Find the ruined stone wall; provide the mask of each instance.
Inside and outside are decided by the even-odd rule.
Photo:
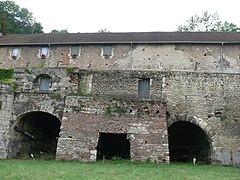
[[[88,92],[88,97],[80,96],[66,96],[64,113],[59,141],[58,140],[57,159],[77,159],[83,161],[95,161],[97,154],[97,148],[100,132],[117,134],[122,133],[126,134],[131,144],[131,158],[136,161],[143,161],[150,160],[154,162],[169,162],[168,143],[165,105],[161,100],[161,79],[157,74],[148,72],[114,71],[80,71],[80,84],[83,88],[91,84],[90,89]],[[151,99],[144,101],[138,98],[138,78],[151,78],[150,88]],[[84,77],[92,77],[90,78],[82,78]]]
[[[1,46],[0,49],[0,67],[4,68],[15,67],[36,67],[40,68],[45,67],[66,67],[68,66],[77,67],[81,69],[106,70],[145,70],[168,71],[184,71],[207,72],[239,72],[240,66],[240,57],[239,55],[240,45],[234,44],[132,44],[112,44],[112,56],[106,58],[102,56],[102,51],[103,45],[85,44],[79,46],[79,53],[76,58],[70,57],[71,45],[54,45],[46,46],[49,48],[49,52],[45,59],[41,59],[39,56],[41,46],[16,46],[19,48],[20,52],[19,58],[12,60],[11,55],[12,46]]]
[[[221,74],[199,73],[184,73],[176,72],[174,73],[169,73],[164,76],[164,83],[163,88],[164,96],[166,97],[168,121],[169,125],[173,122],[178,121],[193,121],[203,129],[208,135],[212,144],[213,152],[213,161],[217,161],[223,164],[240,164],[239,158],[240,152],[239,145],[240,129],[240,100],[239,102],[240,96],[239,85],[240,83],[239,74]],[[196,118],[190,118],[194,116]]]
[[[84,161],[96,161],[98,140],[99,141],[99,132],[119,134],[120,133],[127,134],[127,138],[130,140],[131,148],[131,159],[135,161],[145,161],[149,160],[153,162],[169,162],[168,142],[165,112],[165,105],[160,102],[143,102],[129,99],[129,100],[116,99],[116,97],[95,98],[89,97],[70,96],[66,98],[66,103],[59,141],[58,140],[57,159],[74,159]]]
[[[61,121],[63,113],[64,105],[64,98],[67,93],[71,93],[77,89],[77,85],[72,83],[70,77],[65,70],[60,68],[56,69],[52,68],[35,69],[29,68],[16,68],[14,71],[13,80],[14,88],[12,91],[12,100],[9,104],[9,109],[11,109],[11,113],[8,118],[4,116],[10,124],[7,131],[8,133],[6,137],[9,141],[8,145],[6,146],[7,150],[8,157],[13,157],[21,151],[22,145],[21,141],[23,137],[22,138],[22,134],[14,130],[14,126],[18,126],[20,120],[22,116],[28,113],[39,111],[44,112],[51,114],[55,116]],[[45,91],[39,89],[39,75],[48,75],[51,79],[50,83],[49,90]]]
[[[9,83],[4,83],[0,82],[0,159],[3,159],[8,157],[8,145],[10,140],[9,137],[9,129],[11,125],[12,117],[12,113],[13,103],[14,97],[12,91],[11,93],[11,88]]]
[[[144,72],[139,71],[95,71],[97,72],[93,72],[92,87],[92,93],[96,95],[111,95],[118,96],[126,99],[129,98],[138,98],[138,83],[139,79],[148,78],[150,79],[150,99],[155,100],[161,100],[162,96],[161,97],[162,91],[162,75],[157,73],[148,71]]]
[[[106,96],[108,93],[113,94],[115,93],[115,97],[125,97],[125,99],[133,99],[137,98],[137,78],[151,78],[151,99],[162,99],[166,101],[167,105],[167,112],[168,126],[177,121],[188,121],[194,123],[204,130],[208,137],[212,148],[211,156],[213,162],[224,164],[240,165],[239,156],[239,148],[240,124],[239,117],[240,107],[239,100],[240,96],[239,92],[239,74],[200,73],[192,72],[179,72],[129,71],[110,71],[106,72],[100,72],[93,74],[92,85],[92,94],[96,94],[102,96]]]
[[[14,155],[16,152],[16,146],[13,142],[19,138],[13,128],[21,115],[27,112],[40,111],[46,112],[52,114],[62,120],[62,126],[57,151],[57,159],[77,159],[85,161],[94,161],[96,158],[96,147],[99,136],[99,132],[120,133],[126,133],[131,143],[131,157],[136,160],[146,160],[150,158],[154,161],[159,162],[168,161],[168,147],[167,128],[173,123],[177,121],[186,121],[194,123],[204,130],[208,137],[211,147],[211,151],[212,161],[223,164],[239,165],[240,150],[239,133],[240,121],[239,86],[240,82],[239,73],[214,73],[188,72],[128,71],[89,71],[72,68],[44,68],[40,69],[36,68],[15,69],[13,85],[15,83],[14,89],[10,90],[10,84],[6,84],[1,86],[1,131],[2,135],[0,140],[1,158]],[[142,101],[138,98],[138,79],[143,78],[150,78],[150,99]],[[43,91],[39,90],[38,77],[44,74],[51,78],[50,86],[48,91]],[[166,116],[165,113],[165,105],[161,102],[166,100]]]

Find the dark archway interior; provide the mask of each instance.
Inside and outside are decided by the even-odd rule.
[[[20,143],[21,143],[19,153],[27,154],[32,153],[48,154],[55,155],[56,151],[57,143],[58,136],[59,138],[60,126],[61,124],[58,118],[48,113],[40,112],[30,112],[25,115],[20,119],[18,124],[14,127],[15,131],[16,131],[21,134],[21,138]]]
[[[198,126],[194,124],[189,122],[180,121],[174,123],[170,126],[168,130],[169,137],[169,141],[170,161],[190,162],[194,158],[196,158],[198,162],[199,161],[205,162],[209,162],[210,158],[210,147],[208,139],[206,133]]]
[[[97,153],[97,159],[111,159],[115,157],[123,159],[130,159],[130,143],[128,139],[127,138],[127,134],[122,134],[104,133],[100,133],[100,137],[98,142]]]

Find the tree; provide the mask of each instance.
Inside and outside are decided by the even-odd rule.
[[[7,0],[8,1],[0,1],[0,32],[4,34],[24,34],[39,33],[43,33],[43,28],[41,24],[35,20],[31,12],[27,11],[29,10],[25,8],[20,8],[20,6],[15,4],[15,3],[16,2]]]
[[[197,14],[196,14],[186,21],[184,25],[179,25],[177,28],[178,31],[198,31],[203,32],[220,31],[239,31],[240,29],[237,25],[234,24],[227,21],[223,22],[221,21],[219,16],[217,13],[211,14],[210,15],[207,11],[203,13],[202,17]]]
[[[66,30],[68,29],[63,30],[59,30],[61,31],[55,29],[50,32],[52,34],[65,33],[70,33]]]
[[[110,31],[108,31],[105,29],[101,29],[97,31],[99,32],[97,33],[110,33]]]

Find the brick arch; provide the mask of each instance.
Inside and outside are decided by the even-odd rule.
[[[27,115],[33,113],[37,113],[35,112],[46,114],[50,116],[54,116],[57,120],[58,119],[60,123],[62,122],[61,118],[58,117],[58,115],[50,112],[39,110],[28,110],[30,111],[23,112],[19,115],[17,116],[15,121],[17,124],[19,120],[23,117]]]
[[[211,148],[213,148],[212,145],[212,144],[217,138],[216,134],[210,125],[209,125],[202,119],[198,117],[184,114],[177,114],[170,116],[167,120],[167,127],[169,128],[174,122],[183,121],[192,123],[200,127],[206,134],[208,138],[208,140],[210,144]]]
[[[25,112],[24,112],[17,116],[13,124],[13,127],[21,125],[23,123],[22,118],[24,118],[26,116],[36,113],[42,114],[50,117],[54,117],[53,118],[58,120],[60,124],[60,127],[62,122],[61,118],[60,118],[56,115],[50,112],[49,112],[38,110],[32,111],[34,110],[30,110]]]
[[[13,121],[18,122],[19,119],[22,119],[20,118],[30,113],[35,112],[39,112],[48,114],[56,117],[60,122],[61,124],[62,120],[62,114],[59,114],[58,111],[54,112],[54,111],[51,110],[53,109],[49,109],[42,106],[36,107],[38,108],[31,106],[24,105],[26,106],[20,110],[16,113],[15,114],[15,119],[14,117]]]

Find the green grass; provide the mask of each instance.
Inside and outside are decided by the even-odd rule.
[[[219,180],[224,179],[240,179],[240,168],[235,167],[231,167],[216,165],[198,165],[174,163],[169,165],[163,164],[139,163],[134,163],[126,161],[105,161],[104,163],[100,161],[95,163],[83,163],[75,161],[65,161],[43,160],[18,160],[0,160],[0,179],[15,179],[13,180],[22,179],[26,180],[31,179],[65,179],[69,180],[76,179],[96,179],[117,180],[121,179],[132,180],[138,180],[142,179],[146,180],[150,179],[154,180],[159,179],[204,179],[208,180],[213,179]]]

